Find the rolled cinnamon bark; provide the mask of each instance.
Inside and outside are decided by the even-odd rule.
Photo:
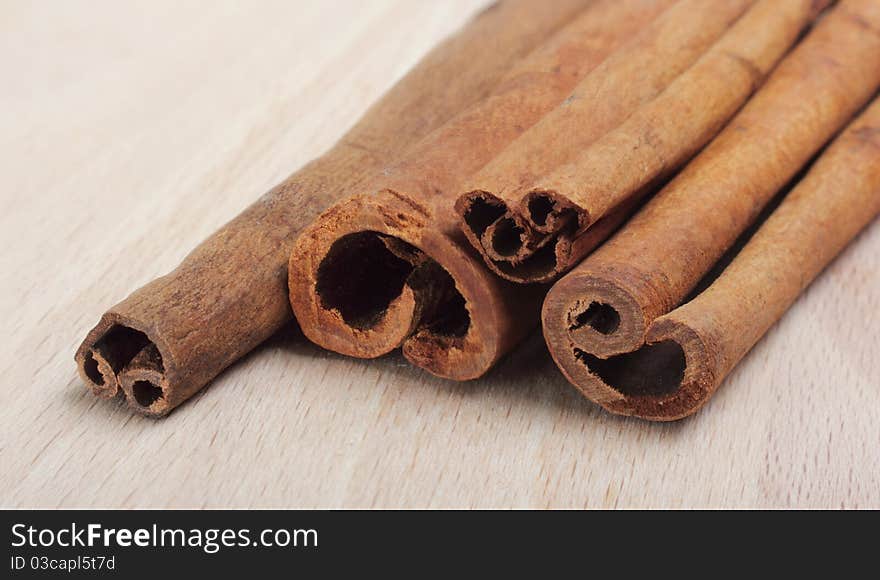
[[[715,281],[691,301],[652,321],[644,346],[635,352],[601,360],[584,353],[576,365],[570,356],[562,357],[566,374],[591,398],[613,412],[656,420],[674,420],[697,412],[709,399],[725,377],[825,267],[880,211],[880,99],[876,102],[835,141]]]
[[[288,271],[291,305],[305,335],[321,346],[348,355],[365,358],[378,357],[400,346],[408,360],[440,376],[464,381],[481,375],[538,323],[541,290],[513,288],[489,274],[469,248],[456,227],[452,206],[462,179],[474,173],[524,131],[561,102],[578,81],[673,2],[666,0],[599,0],[517,66],[488,98],[472,107],[424,139],[398,163],[388,167],[362,188],[362,193],[332,207],[303,232],[292,250]],[[701,1],[685,0],[685,4],[699,8]]]
[[[580,104],[580,121],[550,116],[519,139],[475,177],[468,192],[456,202],[463,231],[491,269],[500,276],[518,283],[548,282],[562,274],[595,248],[594,235],[581,239],[591,225],[617,209],[618,222],[628,213],[620,209],[653,190],[704,146],[741,107],[798,38],[801,32],[830,1],[800,0],[761,0],[751,7],[701,58],[666,87],[664,91],[632,113],[625,99],[630,93],[630,67],[609,61],[582,84],[596,87],[579,91],[597,96]],[[673,76],[694,61],[694,52],[678,51],[656,65]],[[542,156],[539,152],[551,146],[555,135],[571,131],[576,127],[579,139],[559,138],[556,156]],[[654,90],[662,88],[662,83],[653,83]]]
[[[146,285],[109,310],[84,341],[75,356],[83,380],[98,395],[111,397],[123,390],[132,408],[149,415],[164,415],[199,390],[226,367],[258,345],[292,318],[287,296],[286,268],[292,242],[302,227],[333,202],[355,192],[378,169],[394,161],[413,144],[465,108],[485,97],[512,65],[590,4],[590,0],[559,0],[549,3],[533,0],[505,0],[492,5],[458,33],[433,50],[393,88],[331,150],[287,179],[200,245],[173,272]]]
[[[764,206],[873,95],[880,84],[880,4],[871,0],[845,0],[826,16],[776,71],[748,105],[706,149],[617,234],[552,288],[545,301],[542,317],[545,337],[553,356],[567,378],[587,396],[612,411],[657,420],[674,420],[696,411],[767,323],[791,297],[791,279],[758,287],[741,286],[747,301],[762,293],[769,312],[745,316],[721,333],[713,330],[711,316],[719,310],[732,309],[714,319],[723,329],[739,307],[735,298],[740,282],[752,275],[738,266],[731,271],[735,287],[726,283],[668,316],[757,216]],[[843,195],[828,188],[848,170],[853,172],[852,187],[861,188],[861,173],[845,162],[854,143],[874,143],[865,136],[876,117],[872,115],[855,127],[815,169],[803,187],[810,198]],[[849,226],[819,222],[812,234],[795,242],[815,246],[816,263],[804,266],[805,278],[827,261],[823,244],[839,248],[853,231]],[[782,231],[791,210],[777,213],[769,232]],[[739,264],[759,264],[753,248]],[[782,273],[771,270],[761,275],[773,277]],[[762,240],[779,237],[777,233],[764,234]],[[766,250],[766,241],[751,246]],[[694,333],[687,333],[686,324],[692,323]],[[858,155],[868,155],[867,144]],[[698,321],[690,315],[706,315]],[[718,302],[725,295],[730,303]],[[822,212],[813,219],[824,220]]]

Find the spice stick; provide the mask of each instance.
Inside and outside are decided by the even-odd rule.
[[[659,390],[669,382],[659,368],[655,374],[644,369],[671,350],[661,344],[644,345],[654,321],[677,306],[757,216],[764,206],[873,95],[880,83],[880,4],[869,0],[845,0],[832,10],[781,64],[758,93],[711,144],[617,234],[554,286],[545,300],[542,318],[545,337],[557,363],[576,386],[588,390],[595,374],[590,369],[604,368],[612,357],[638,352],[638,376],[647,378],[643,391]],[[609,389],[593,396],[604,403],[613,391]]]
[[[829,2],[806,0],[761,0],[751,7],[706,53],[655,97],[630,115],[631,107],[621,106],[621,95],[629,94],[628,67],[619,72],[612,62],[583,82],[600,88],[582,91],[597,96],[580,105],[584,122],[573,124],[568,120],[549,118],[517,141],[474,178],[472,191],[457,201],[463,230],[492,270],[508,280],[523,283],[551,281],[580,261],[596,245],[579,239],[598,220],[631,199],[651,192],[706,144],[741,107],[798,38],[799,34]],[[558,131],[563,133],[573,127],[581,130],[579,143],[560,138],[559,155],[552,159],[538,154]],[[659,68],[670,67],[673,74],[694,60],[692,52],[663,59]],[[541,131],[549,138],[534,140],[531,133]]]
[[[585,355],[580,362],[566,355],[558,358],[566,375],[589,397],[612,412],[655,420],[675,420],[694,413],[706,403],[729,372],[784,313],[804,289],[845,246],[880,213],[880,100],[876,100],[824,153],[801,182],[785,198],[720,276],[693,300],[654,320],[649,329],[645,346],[635,352],[603,360]]]
[[[452,205],[461,180],[474,173],[525,130],[562,101],[575,85],[607,56],[633,36],[673,2],[642,0],[599,0],[517,66],[490,97],[466,111],[426,138],[398,163],[387,167],[357,195],[331,208],[302,233],[294,247],[289,264],[290,301],[305,336],[321,346],[348,355],[366,358],[377,357],[401,346],[408,360],[439,376],[463,380],[478,377],[538,323],[541,290],[511,288],[485,270],[461,237],[454,220]]]
[[[149,415],[164,415],[199,390],[218,373],[262,342],[293,317],[288,304],[286,268],[292,241],[303,226],[333,202],[355,192],[371,174],[400,156],[406,149],[461,110],[485,97],[511,66],[591,3],[587,0],[562,0],[549,3],[533,0],[505,0],[490,7],[459,32],[433,50],[361,119],[336,146],[276,187],[199,246],[173,272],[148,284],[109,310],[79,348],[76,359],[83,380],[98,396],[113,396],[123,389],[132,408]]]

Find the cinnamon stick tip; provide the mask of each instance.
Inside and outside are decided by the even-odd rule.
[[[502,199],[487,191],[479,189],[474,189],[458,197],[454,205],[455,210],[463,222],[465,234],[475,237],[471,239],[475,245],[479,243],[479,238],[485,233],[488,228],[506,213],[508,209],[506,204]]]
[[[505,341],[516,341],[516,330],[499,337],[480,329],[496,324],[494,318],[501,307],[495,279],[486,282],[479,274],[481,270],[463,245],[435,228],[413,226],[425,218],[406,196],[393,191],[381,191],[368,198],[354,197],[338,205],[333,214],[324,213],[300,236],[291,252],[288,270],[291,306],[306,337],[321,346],[340,353],[361,358],[375,358],[401,346],[407,359],[435,375],[456,380],[469,380],[483,375],[499,357]],[[485,308],[471,310],[471,304],[484,304]]]
[[[165,361],[155,341],[135,322],[118,316],[111,312],[106,314],[87,336],[77,351],[74,358],[80,375],[85,384],[94,394],[103,398],[114,398],[122,393],[131,407],[142,414],[156,416],[167,414],[173,407],[173,394],[166,376]]]
[[[631,351],[607,356],[596,356],[595,340],[585,339],[583,335],[560,335],[559,327],[546,322],[562,315],[568,324],[576,311],[581,318],[588,313],[602,330],[611,333],[616,320],[609,309],[594,302],[584,309],[581,302],[576,308],[564,310],[557,305],[544,310],[544,334],[552,356],[568,381],[586,397],[614,414],[662,422],[681,420],[697,412],[709,399],[717,383],[713,370],[715,365],[712,349],[695,329],[670,317],[663,317],[653,322],[643,345]]]
[[[578,206],[554,189],[542,188],[536,188],[528,191],[523,197],[520,203],[520,212],[527,217],[530,225],[535,231],[546,233],[557,233],[569,227],[571,222],[576,222],[576,229],[584,229],[592,224],[592,218],[587,210]]]
[[[119,386],[116,376],[106,359],[97,351],[92,348],[85,348],[78,351],[75,358],[80,376],[87,387],[97,396],[104,398],[113,398],[118,394]]]
[[[556,283],[546,297],[542,311],[543,326],[559,336],[554,340],[578,345],[598,357],[605,358],[634,350],[643,342],[647,327],[647,318],[634,293],[612,278],[597,272],[572,274]]]
[[[131,408],[143,415],[157,417],[167,415],[174,406],[168,395],[169,390],[163,377],[157,374],[137,374],[133,373],[124,375],[121,381],[121,387]]]
[[[513,214],[508,214],[498,219],[486,229],[482,236],[481,243],[484,251],[492,260],[501,261],[506,259],[515,260],[523,254],[528,237],[526,227],[520,216]]]

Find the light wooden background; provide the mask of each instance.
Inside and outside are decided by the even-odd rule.
[[[212,386],[163,421],[145,419],[87,393],[75,373],[73,350],[106,307],[173,266],[195,245],[264,191],[324,149],[429,47],[481,7],[483,0],[388,0],[220,2],[136,1],[20,2],[0,4],[0,208],[3,282],[0,303],[3,345],[0,355],[0,502],[3,506],[544,507],[880,507],[880,224],[875,223],[819,280],[737,369],[708,407],[692,420],[663,426],[609,416],[578,397],[560,376],[537,336],[483,380],[461,385],[441,381],[406,365],[400,355],[366,363],[323,352],[291,329],[223,374]]]

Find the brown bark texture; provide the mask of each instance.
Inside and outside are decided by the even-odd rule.
[[[697,42],[686,42],[686,32],[631,45],[629,53],[622,51],[589,76],[574,93],[571,104],[550,115],[515,142],[475,177],[456,205],[464,232],[494,273],[518,283],[550,282],[582,260],[602,238],[589,230],[601,220],[601,229],[622,221],[643,196],[655,190],[713,138],[750,97],[807,26],[828,3],[811,0],[758,0],[725,34],[718,11],[699,15],[683,13],[684,22],[703,34]],[[737,15],[746,4],[727,3],[728,16]],[[642,63],[648,57],[655,62]]]
[[[123,391],[133,409],[148,415],[162,416],[197,392],[226,367],[247,353],[292,319],[287,292],[287,264],[292,244],[301,229],[330,204],[360,190],[369,177],[401,156],[411,146],[465,108],[485,97],[511,67],[589,5],[592,0],[503,0],[487,8],[460,31],[431,51],[367,113],[332,149],[291,176],[202,243],[172,272],[150,283],[107,311],[74,356],[83,380],[98,396],[112,397]]]
[[[463,238],[454,218],[453,204],[463,180],[475,173],[510,143],[563,101],[581,79],[661,14],[673,2],[638,0],[599,0],[517,65],[488,98],[468,109],[421,141],[397,163],[386,166],[359,194],[330,208],[298,238],[291,255],[288,271],[291,305],[305,335],[321,346],[350,356],[373,358],[400,347],[411,362],[439,376],[460,380],[478,378],[538,324],[542,288],[517,288],[490,274]],[[700,6],[700,2],[685,0],[686,5]]]
[[[880,86],[880,4],[872,0],[844,0],[833,9],[780,65],[761,90],[698,157],[607,243],[554,285],[545,301],[542,315],[545,338],[560,369],[582,393],[612,412],[656,420],[675,420],[693,413],[703,405],[730,369],[781,314],[802,289],[876,212],[877,180],[877,109],[876,105],[836,142],[710,289],[676,309],[753,222],[765,206],[871,98]]]

